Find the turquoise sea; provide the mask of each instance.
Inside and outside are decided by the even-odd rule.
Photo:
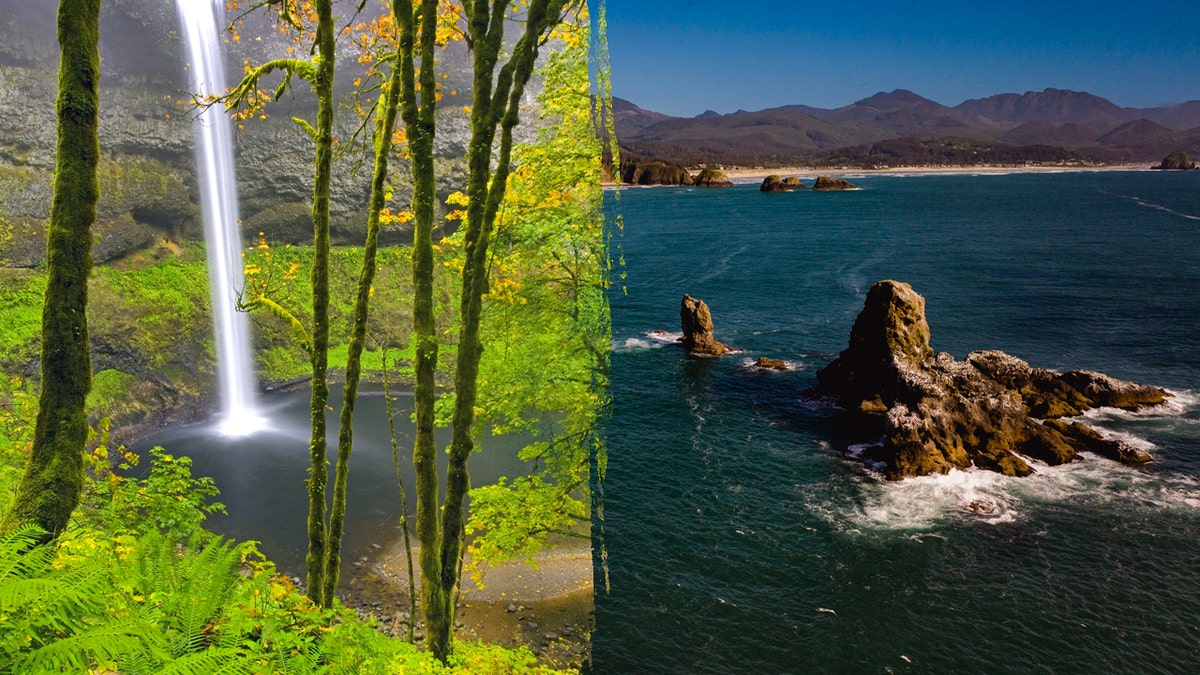
[[[613,291],[612,409],[602,518],[593,531],[599,545],[593,673],[1200,673],[1200,173],[1070,172],[969,175],[846,175],[863,189],[853,192],[762,194],[754,184],[722,189],[656,188],[609,192],[606,209],[624,222],[614,241],[626,260]],[[1092,370],[1168,388],[1178,394],[1164,409],[1137,414],[1102,411],[1088,415],[1088,423],[1150,451],[1157,462],[1133,469],[1093,457],[1019,480],[977,470],[890,483],[846,455],[851,440],[833,421],[834,410],[808,402],[800,394],[842,348],[871,283],[888,278],[909,282],[926,300],[934,348],[961,357],[974,349],[999,348],[1043,368]],[[703,298],[712,308],[718,338],[744,352],[717,359],[691,358],[652,330],[677,331],[682,294]],[[788,372],[761,372],[747,366],[759,356],[785,359]],[[982,497],[999,506],[984,517],[967,506]]]

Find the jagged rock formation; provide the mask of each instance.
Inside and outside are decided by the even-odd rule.
[[[725,173],[717,169],[705,168],[692,178],[693,185],[703,187],[726,187],[733,186],[732,182]]]
[[[765,192],[789,192],[802,189],[807,189],[807,186],[803,185],[797,177],[792,177],[782,178],[777,175],[769,175],[764,180],[760,187],[760,191]]]
[[[825,176],[818,176],[811,190],[818,191],[852,190],[858,187],[844,180]]]
[[[692,177],[685,167],[678,164],[657,160],[652,160],[645,162],[623,162],[621,166],[621,178],[624,183],[634,185],[658,185],[689,186],[693,184]]]
[[[1176,150],[1165,157],[1159,165],[1152,167],[1153,169],[1164,170],[1195,170],[1198,168],[1185,152]]]
[[[701,300],[693,298],[685,293],[682,300],[680,314],[683,337],[682,342],[684,347],[689,353],[720,356],[728,351],[728,347],[715,339],[713,335],[714,327],[708,305]]]
[[[1170,395],[1163,389],[1122,381],[1091,371],[1073,371],[1063,374],[1030,366],[1018,358],[994,350],[971,352],[963,362],[931,349],[924,299],[907,284],[883,280],[872,287],[851,331],[849,347],[817,375],[816,397],[833,397],[860,430],[885,437],[883,444],[866,452],[870,459],[886,464],[885,473],[891,480],[977,466],[1017,477],[1034,473],[1024,458],[1033,458],[1054,466],[1077,459],[1079,451],[1087,451],[1128,463],[1148,462],[1151,457],[1122,442],[1107,440],[1081,423],[1057,420],[1096,407],[1114,407],[1131,410],[1164,402]]]

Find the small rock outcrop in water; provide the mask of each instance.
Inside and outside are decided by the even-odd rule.
[[[789,369],[785,361],[766,357],[759,357],[755,363],[755,367],[762,369],[770,369],[783,371]]]
[[[1090,371],[1057,372],[1033,367],[1020,359],[996,350],[971,352],[963,362],[930,349],[930,331],[924,313],[925,300],[908,285],[892,280],[874,284],[852,329],[848,348],[817,374],[816,396],[835,398],[860,429],[870,429],[875,436],[882,430],[884,444],[865,453],[869,458],[886,464],[885,474],[891,479],[939,473],[976,466],[1019,477],[1034,473],[1024,457],[1057,465],[1077,459],[1078,451],[1087,451],[1127,463],[1149,462],[1150,456],[1124,443],[1105,439],[1083,424],[1058,420],[1095,407],[1115,407],[1130,410],[1162,403],[1171,395],[1162,389],[1123,381]]]
[[[818,191],[853,190],[858,187],[844,180],[825,176],[818,176],[811,190]]]
[[[760,187],[760,191],[765,192],[789,192],[808,188],[803,185],[797,177],[792,177],[782,178],[777,175],[771,175],[766,177]]]
[[[692,177],[684,166],[659,160],[652,160],[643,162],[623,162],[621,166],[621,181],[627,184],[638,185],[674,185],[689,186],[693,184]]]
[[[725,173],[717,169],[705,168],[692,178],[693,185],[701,187],[726,187],[733,186],[732,182]]]
[[[708,305],[701,300],[693,298],[685,293],[682,300],[680,313],[683,337],[682,344],[690,353],[720,356],[728,351],[728,347],[716,340],[713,334],[714,327]]]
[[[1194,170],[1198,168],[1185,152],[1181,151],[1175,151],[1165,157],[1159,165],[1152,167],[1153,169],[1164,170]]]

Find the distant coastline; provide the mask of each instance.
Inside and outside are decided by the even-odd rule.
[[[733,180],[742,179],[762,179],[770,175],[795,176],[802,178],[814,178],[818,175],[862,175],[919,173],[924,174],[977,173],[1054,173],[1068,171],[1151,171],[1150,163],[1095,165],[1014,165],[1010,166],[994,165],[966,166],[901,166],[881,168],[828,167],[822,168],[801,167],[768,169],[754,168],[722,170]]]
[[[1033,165],[925,166],[898,166],[881,168],[827,167],[820,168],[806,167],[776,168],[726,168],[721,170],[735,183],[745,183],[760,181],[770,175],[791,176],[811,180],[820,175],[845,176],[915,174],[930,174],[1027,173],[1043,173],[1117,171],[1151,171],[1152,167],[1147,161],[1138,163],[1095,165]],[[678,187],[658,185],[636,185],[621,183],[620,187],[624,189],[651,187]],[[617,183],[611,180],[603,180],[602,185],[607,188],[615,188]]]

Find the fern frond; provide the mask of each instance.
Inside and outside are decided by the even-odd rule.
[[[38,544],[46,531],[33,524],[23,524],[13,531],[0,537],[0,583],[11,577],[25,578],[34,570],[42,569],[48,565],[53,555],[53,547]]]
[[[156,673],[162,675],[248,675],[254,672],[254,662],[240,650],[232,648],[215,648],[206,651],[189,654],[170,662]]]
[[[139,620],[109,621],[48,642],[40,647],[20,655],[14,659],[12,672],[25,673],[50,672],[86,672],[97,662],[116,662],[122,655],[134,653],[162,654],[162,645],[153,627]]]

